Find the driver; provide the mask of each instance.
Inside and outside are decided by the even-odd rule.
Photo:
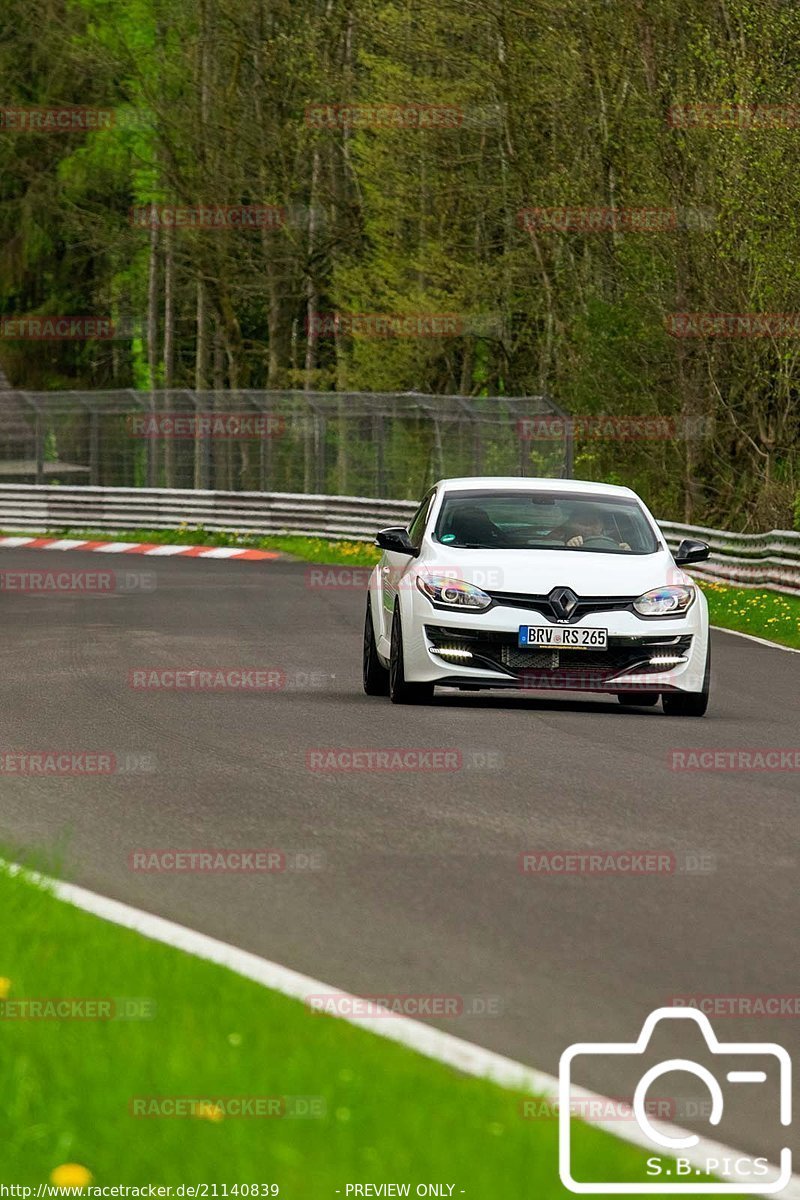
[[[627,542],[618,542],[606,532],[603,520],[599,513],[589,512],[574,516],[570,526],[577,531],[565,541],[565,546],[574,548],[582,546],[588,541],[599,538],[614,542],[620,549],[627,550],[632,549]]]

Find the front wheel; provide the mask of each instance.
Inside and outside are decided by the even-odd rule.
[[[710,693],[711,655],[711,648],[709,643],[702,691],[698,693],[664,693],[662,697],[663,712],[668,715],[691,717],[701,717],[705,715],[708,706]]]
[[[367,602],[363,642],[363,687],[366,694],[373,696],[386,696],[389,691],[389,672],[380,661],[378,657],[371,612],[371,603],[368,595]]]
[[[414,704],[425,703],[433,697],[434,685],[431,683],[412,683],[405,680],[402,634],[399,606],[394,609],[391,634],[391,646],[389,676],[389,695],[393,704]]]

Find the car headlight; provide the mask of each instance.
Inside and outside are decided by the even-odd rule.
[[[691,586],[671,585],[649,591],[633,602],[633,608],[640,616],[651,617],[674,615],[682,615],[688,611],[694,601],[696,589]]]
[[[417,588],[430,600],[438,605],[454,608],[464,608],[472,610],[484,610],[492,604],[492,597],[475,585],[445,576],[435,575],[416,575]]]

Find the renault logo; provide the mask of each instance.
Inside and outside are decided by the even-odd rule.
[[[568,587],[557,587],[552,590],[548,597],[549,602],[556,617],[561,620],[566,620],[572,615],[578,603],[578,598],[574,592]]]

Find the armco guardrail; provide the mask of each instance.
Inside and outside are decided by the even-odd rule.
[[[698,578],[745,587],[769,588],[789,594],[800,595],[800,532],[777,530],[762,534],[740,534],[716,529],[678,524],[664,521],[659,523],[669,547],[674,550],[682,539],[691,538],[706,542],[711,547],[711,556],[706,562],[690,569]]]
[[[372,541],[378,527],[406,523],[418,506],[416,502],[306,494],[135,488],[74,487],[39,485],[0,485],[0,530],[49,532],[66,528],[122,531],[126,529],[174,529],[183,523],[211,530],[258,534],[293,534]]]
[[[395,501],[357,497],[279,493],[132,488],[75,487],[38,485],[1,485],[0,490],[0,529],[9,532],[49,532],[67,529],[93,529],[113,531],[176,528],[183,523],[212,530],[257,534],[294,534],[371,541],[378,527],[406,523],[417,507],[415,501]],[[674,550],[684,537],[709,542],[712,558],[692,571],[700,578],[747,587],[762,587],[800,596],[800,532],[778,531],[762,534],[744,534],[660,521],[667,544]]]

